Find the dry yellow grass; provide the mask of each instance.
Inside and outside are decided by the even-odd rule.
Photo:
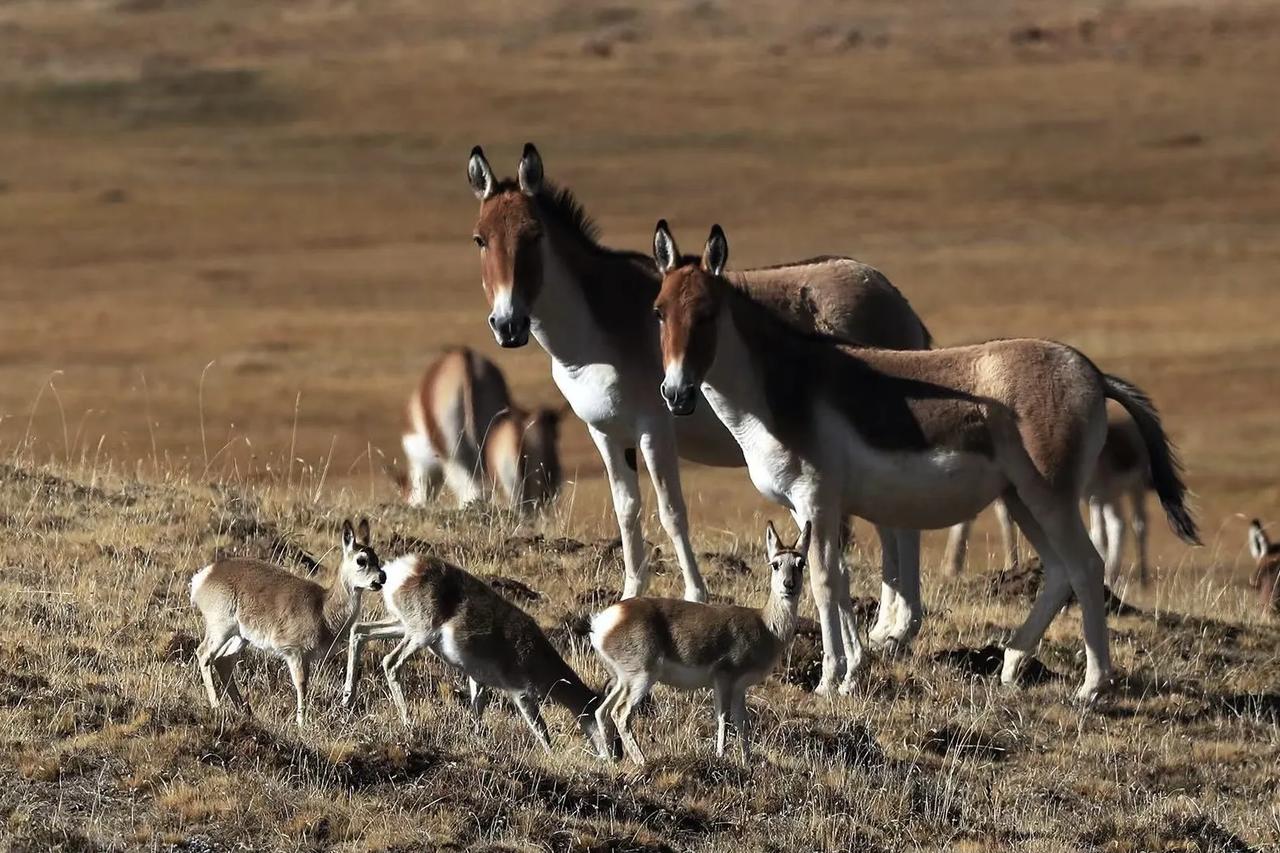
[[[6,553],[0,573],[0,846],[385,849],[428,846],[951,849],[1230,849],[1277,844],[1276,627],[1256,620],[1243,581],[1246,518],[1280,516],[1280,396],[1273,394],[1280,310],[1279,10],[1267,3],[1090,2],[997,4],[816,0],[797,10],[761,0],[427,4],[412,2],[77,0],[0,3],[0,434]],[[813,638],[801,637],[788,670],[752,699],[761,717],[762,755],[748,768],[708,757],[712,727],[703,702],[664,694],[641,724],[658,760],[642,773],[592,763],[558,720],[565,755],[543,758],[514,716],[495,711],[486,743],[472,743],[449,680],[417,687],[419,727],[406,735],[372,683],[358,713],[333,711],[334,678],[321,679],[314,728],[293,731],[286,680],[274,665],[250,665],[253,721],[211,717],[191,666],[186,579],[218,547],[268,548],[276,535],[322,554],[342,513],[371,512],[380,535],[424,538],[476,571],[516,576],[547,596],[531,608],[548,629],[589,608],[578,596],[620,586],[616,555],[595,543],[615,536],[598,460],[579,424],[565,431],[571,489],[543,530],[508,517],[397,508],[381,468],[398,454],[399,406],[420,370],[441,346],[469,343],[501,363],[522,401],[556,400],[541,351],[496,352],[484,324],[463,161],[476,142],[507,173],[526,138],[539,143],[550,177],[573,186],[615,246],[644,248],[659,215],[693,234],[720,220],[730,235],[735,266],[842,251],[880,267],[906,292],[942,343],[1022,333],[1063,339],[1152,392],[1187,460],[1209,547],[1189,553],[1158,529],[1156,587],[1133,595],[1146,614],[1113,619],[1116,658],[1126,676],[1112,708],[1083,716],[1066,706],[1059,681],[1011,695],[932,656],[983,646],[1023,618],[1025,602],[988,594],[982,541],[962,582],[925,575],[931,617],[914,658],[874,665],[864,695],[826,703],[798,689],[813,661]],[[743,473],[685,468],[698,550],[737,555],[756,567],[762,518],[779,513],[752,492]],[[1078,623],[1068,612],[1040,654],[1053,671],[1077,679]],[[754,602],[762,580],[705,560],[713,592]],[[536,533],[588,543],[565,555],[525,538]],[[579,650],[571,660],[598,682],[596,664]]]

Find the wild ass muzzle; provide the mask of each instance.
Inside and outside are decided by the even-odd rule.
[[[1103,373],[1078,350],[1046,340],[1020,339],[925,351],[898,351],[845,345],[826,336],[799,334],[741,295],[723,276],[729,246],[719,225],[712,228],[700,261],[683,258],[663,220],[655,230],[655,260],[665,276],[654,309],[662,322],[663,396],[674,411],[689,411],[697,389],[742,447],[754,485],[764,495],[814,523],[813,589],[828,601],[847,597],[839,563],[839,524],[850,513],[895,529],[930,529],[956,524],[1001,496],[1016,524],[1042,558],[1046,577],[1029,616],[1006,646],[1001,680],[1015,683],[1020,665],[1073,592],[1081,604],[1088,665],[1077,699],[1089,702],[1109,680],[1110,666],[1101,560],[1080,517],[1079,502],[1106,435],[1105,399],[1116,399],[1133,416],[1150,457],[1153,482],[1174,531],[1188,543],[1199,543],[1178,461],[1150,399],[1134,385]],[[829,606],[821,612],[824,635],[839,635],[841,615]]]
[[[642,454],[656,493],[660,518],[682,570],[686,599],[705,601],[706,591],[689,538],[686,508],[680,485],[678,457],[714,466],[742,466],[742,454],[733,438],[704,406],[676,423],[651,386],[662,365],[652,307],[660,281],[647,254],[613,250],[598,243],[596,228],[572,193],[547,181],[539,151],[528,143],[519,162],[516,179],[498,180],[479,146],[472,150],[467,166],[469,184],[481,204],[473,235],[480,253],[482,287],[490,309],[488,323],[499,345],[521,347],[532,336],[551,357],[552,377],[577,416],[585,422],[605,464],[621,538],[626,575],[624,597],[644,594],[649,580],[642,535],[637,451]],[[825,257],[733,274],[730,285],[797,330],[824,333],[885,348],[920,349],[930,345],[930,334],[901,293],[877,270],[847,257]],[[880,530],[888,580],[883,597],[898,603],[916,619],[922,613],[914,564],[899,572],[893,559],[918,554],[918,531]]]

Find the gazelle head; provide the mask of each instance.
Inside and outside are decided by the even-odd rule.
[[[342,541],[343,555],[340,570],[340,576],[351,589],[368,589],[377,591],[385,584],[386,578],[379,559],[371,545],[369,523],[367,519],[362,519],[357,528],[353,528],[350,520],[343,520]]]
[[[1276,575],[1280,580],[1280,545],[1272,545],[1259,519],[1253,519],[1249,527],[1248,538],[1250,553],[1257,563],[1256,569],[1251,581],[1252,586],[1260,588],[1268,575]]]
[[[504,347],[521,347],[528,343],[531,322],[530,312],[543,285],[541,253],[543,230],[534,201],[543,188],[543,166],[539,153],[532,143],[526,143],[519,163],[517,181],[497,180],[480,146],[473,147],[468,164],[468,179],[473,192],[481,202],[473,238],[480,251],[482,287],[491,310],[487,320],[498,344]]]
[[[719,225],[713,225],[700,259],[682,258],[665,220],[659,220],[654,233],[654,258],[663,280],[653,309],[659,322],[664,375],[660,390],[669,410],[676,415],[692,415],[698,396],[698,388],[715,358],[717,322],[723,300],[722,275],[728,255],[727,239]]]
[[[807,520],[802,532],[793,546],[787,546],[782,543],[771,520],[767,525],[766,534],[766,546],[768,559],[772,570],[771,593],[778,598],[793,603],[802,592],[804,569],[809,548],[812,525]]]

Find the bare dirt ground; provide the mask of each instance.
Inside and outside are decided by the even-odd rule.
[[[1244,526],[1251,515],[1278,518],[1280,249],[1280,9],[1273,4],[813,2],[798,10],[758,2],[476,3],[154,0],[15,2],[0,3],[0,448],[5,454],[0,513],[7,549],[0,572],[0,838],[16,849],[146,846],[407,849],[448,843],[528,848],[1247,849],[1279,844],[1276,627],[1257,618],[1245,584]],[[564,452],[573,483],[551,519],[533,526],[499,515],[398,509],[383,468],[397,463],[400,405],[433,352],[467,342],[499,362],[522,401],[559,401],[541,350],[498,351],[485,329],[464,157],[477,142],[508,173],[526,139],[539,143],[550,177],[574,187],[612,245],[644,249],[660,215],[684,235],[724,224],[736,267],[838,251],[881,267],[907,294],[942,344],[1021,334],[1063,339],[1153,393],[1188,464],[1208,547],[1190,552],[1156,529],[1157,584],[1125,593],[1143,612],[1112,621],[1121,682],[1112,706],[1084,716],[1062,703],[1080,670],[1077,614],[1064,614],[1040,656],[1059,679],[1013,695],[968,672],[986,665],[978,651],[1023,617],[1025,601],[989,590],[982,542],[963,581],[925,575],[931,619],[912,659],[874,664],[863,696],[826,702],[803,693],[814,640],[802,637],[787,669],[756,695],[763,749],[750,766],[711,759],[705,703],[664,693],[643,723],[658,759],[642,772],[601,767],[574,750],[566,720],[557,729],[566,753],[544,758],[511,714],[495,709],[488,737],[474,741],[445,681],[419,690],[418,727],[406,734],[372,684],[358,713],[332,710],[333,681],[322,679],[314,728],[298,734],[287,722],[287,683],[274,664],[250,668],[253,721],[207,714],[189,658],[195,617],[186,609],[186,578],[218,548],[275,549],[283,540],[323,554],[343,513],[368,512],[383,543],[429,541],[474,570],[520,578],[545,596],[529,606],[549,630],[591,609],[586,592],[620,585],[607,490],[584,430],[570,426]],[[736,556],[758,568],[761,519],[782,514],[755,495],[743,472],[684,469],[698,550]],[[712,590],[743,601],[762,597],[762,577],[707,559]],[[556,635],[593,682],[602,675],[566,629]]]

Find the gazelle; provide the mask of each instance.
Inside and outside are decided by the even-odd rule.
[[[642,454],[655,489],[659,516],[682,569],[685,599],[703,602],[707,594],[689,538],[686,508],[680,486],[678,457],[713,466],[742,466],[745,461],[734,439],[705,407],[675,422],[652,389],[652,379],[662,371],[652,307],[661,280],[646,255],[607,248],[598,242],[596,228],[572,192],[545,180],[543,161],[533,144],[526,144],[514,179],[498,180],[478,145],[467,162],[469,184],[481,204],[473,238],[480,252],[482,290],[491,309],[487,322],[502,347],[524,347],[531,334],[551,357],[552,377],[576,415],[585,422],[605,464],[620,532],[625,569],[624,598],[645,594],[649,580],[642,535],[637,450]],[[930,346],[930,334],[905,298],[878,270],[850,258],[825,257],[731,274],[730,285],[797,330],[822,332],[882,347],[917,350]],[[873,642],[893,637],[902,642],[922,614],[915,566],[919,532],[879,528],[884,562],[882,600],[901,603],[912,619],[900,628],[887,623],[893,607],[880,608],[886,621],[872,630]],[[908,566],[899,572],[897,559]]]
[[[406,555],[383,566],[388,578],[382,592],[389,619],[356,625],[351,634],[343,702],[347,706],[354,700],[361,646],[369,638],[394,638],[401,642],[381,661],[390,692],[404,725],[409,726],[408,708],[398,672],[410,657],[424,647],[467,676],[477,734],[492,690],[502,691],[511,699],[544,749],[550,751],[549,733],[538,706],[547,699],[566,708],[576,719],[589,744],[603,759],[614,755],[613,744],[599,733],[594,715],[600,696],[584,684],[549,642],[533,618],[498,594],[486,583],[458,567],[432,556]]]
[[[1101,558],[1090,540],[1078,510],[1082,492],[1105,438],[1105,399],[1116,399],[1134,417],[1150,458],[1153,484],[1175,532],[1188,543],[1199,543],[1195,524],[1187,507],[1179,464],[1149,397],[1127,382],[1103,373],[1079,351],[1055,342],[1025,339],[915,352],[844,346],[825,337],[799,333],[744,296],[723,277],[729,246],[719,225],[712,229],[700,261],[684,259],[663,220],[655,231],[654,256],[665,277],[654,310],[662,320],[663,397],[675,415],[693,414],[700,394],[739,442],[758,491],[814,524],[813,584],[847,597],[839,563],[839,523],[850,513],[898,530],[945,527],[970,517],[998,496],[1045,564],[1045,579],[1028,618],[1006,647],[1001,680],[1014,683],[1021,664],[1073,591],[1081,604],[1087,660],[1085,680],[1075,696],[1087,702],[1103,687],[1110,670]],[[836,612],[822,612],[824,638],[840,635]],[[824,680],[833,662],[824,655]]]
[[[1250,524],[1248,537],[1250,552],[1256,562],[1256,568],[1250,584],[1259,590],[1260,604],[1264,615],[1280,613],[1280,544],[1271,543],[1259,520],[1255,518]]]
[[[496,364],[466,347],[450,348],[429,365],[408,402],[402,444],[409,467],[408,502],[420,506],[437,493],[443,481],[461,506],[498,491],[511,507],[535,509],[550,501],[558,491],[561,477],[557,446],[559,413],[548,408],[529,413],[514,407],[504,376]]]
[[[685,690],[712,688],[717,722],[717,755],[723,755],[727,724],[732,718],[744,759],[750,750],[746,698],[747,689],[765,679],[793,639],[796,630],[798,602],[803,586],[803,572],[812,529],[808,521],[794,546],[783,545],[771,521],[766,528],[766,550],[771,569],[770,594],[763,608],[697,603],[660,598],[630,598],[599,613],[592,621],[591,642],[597,653],[614,675],[614,685],[595,714],[600,731],[617,731],[628,754],[639,765],[646,760],[630,728],[632,709],[660,682]]]
[[[236,705],[246,705],[234,681],[234,666],[246,643],[285,659],[296,691],[296,723],[304,724],[304,707],[311,668],[326,661],[340,644],[358,616],[362,589],[379,590],[386,579],[371,543],[368,520],[361,520],[357,531],[348,520],[342,524],[342,562],[328,589],[270,563],[246,559],[220,560],[200,570],[191,579],[191,601],[203,618],[206,633],[196,652],[210,706],[217,709],[224,692]]]

